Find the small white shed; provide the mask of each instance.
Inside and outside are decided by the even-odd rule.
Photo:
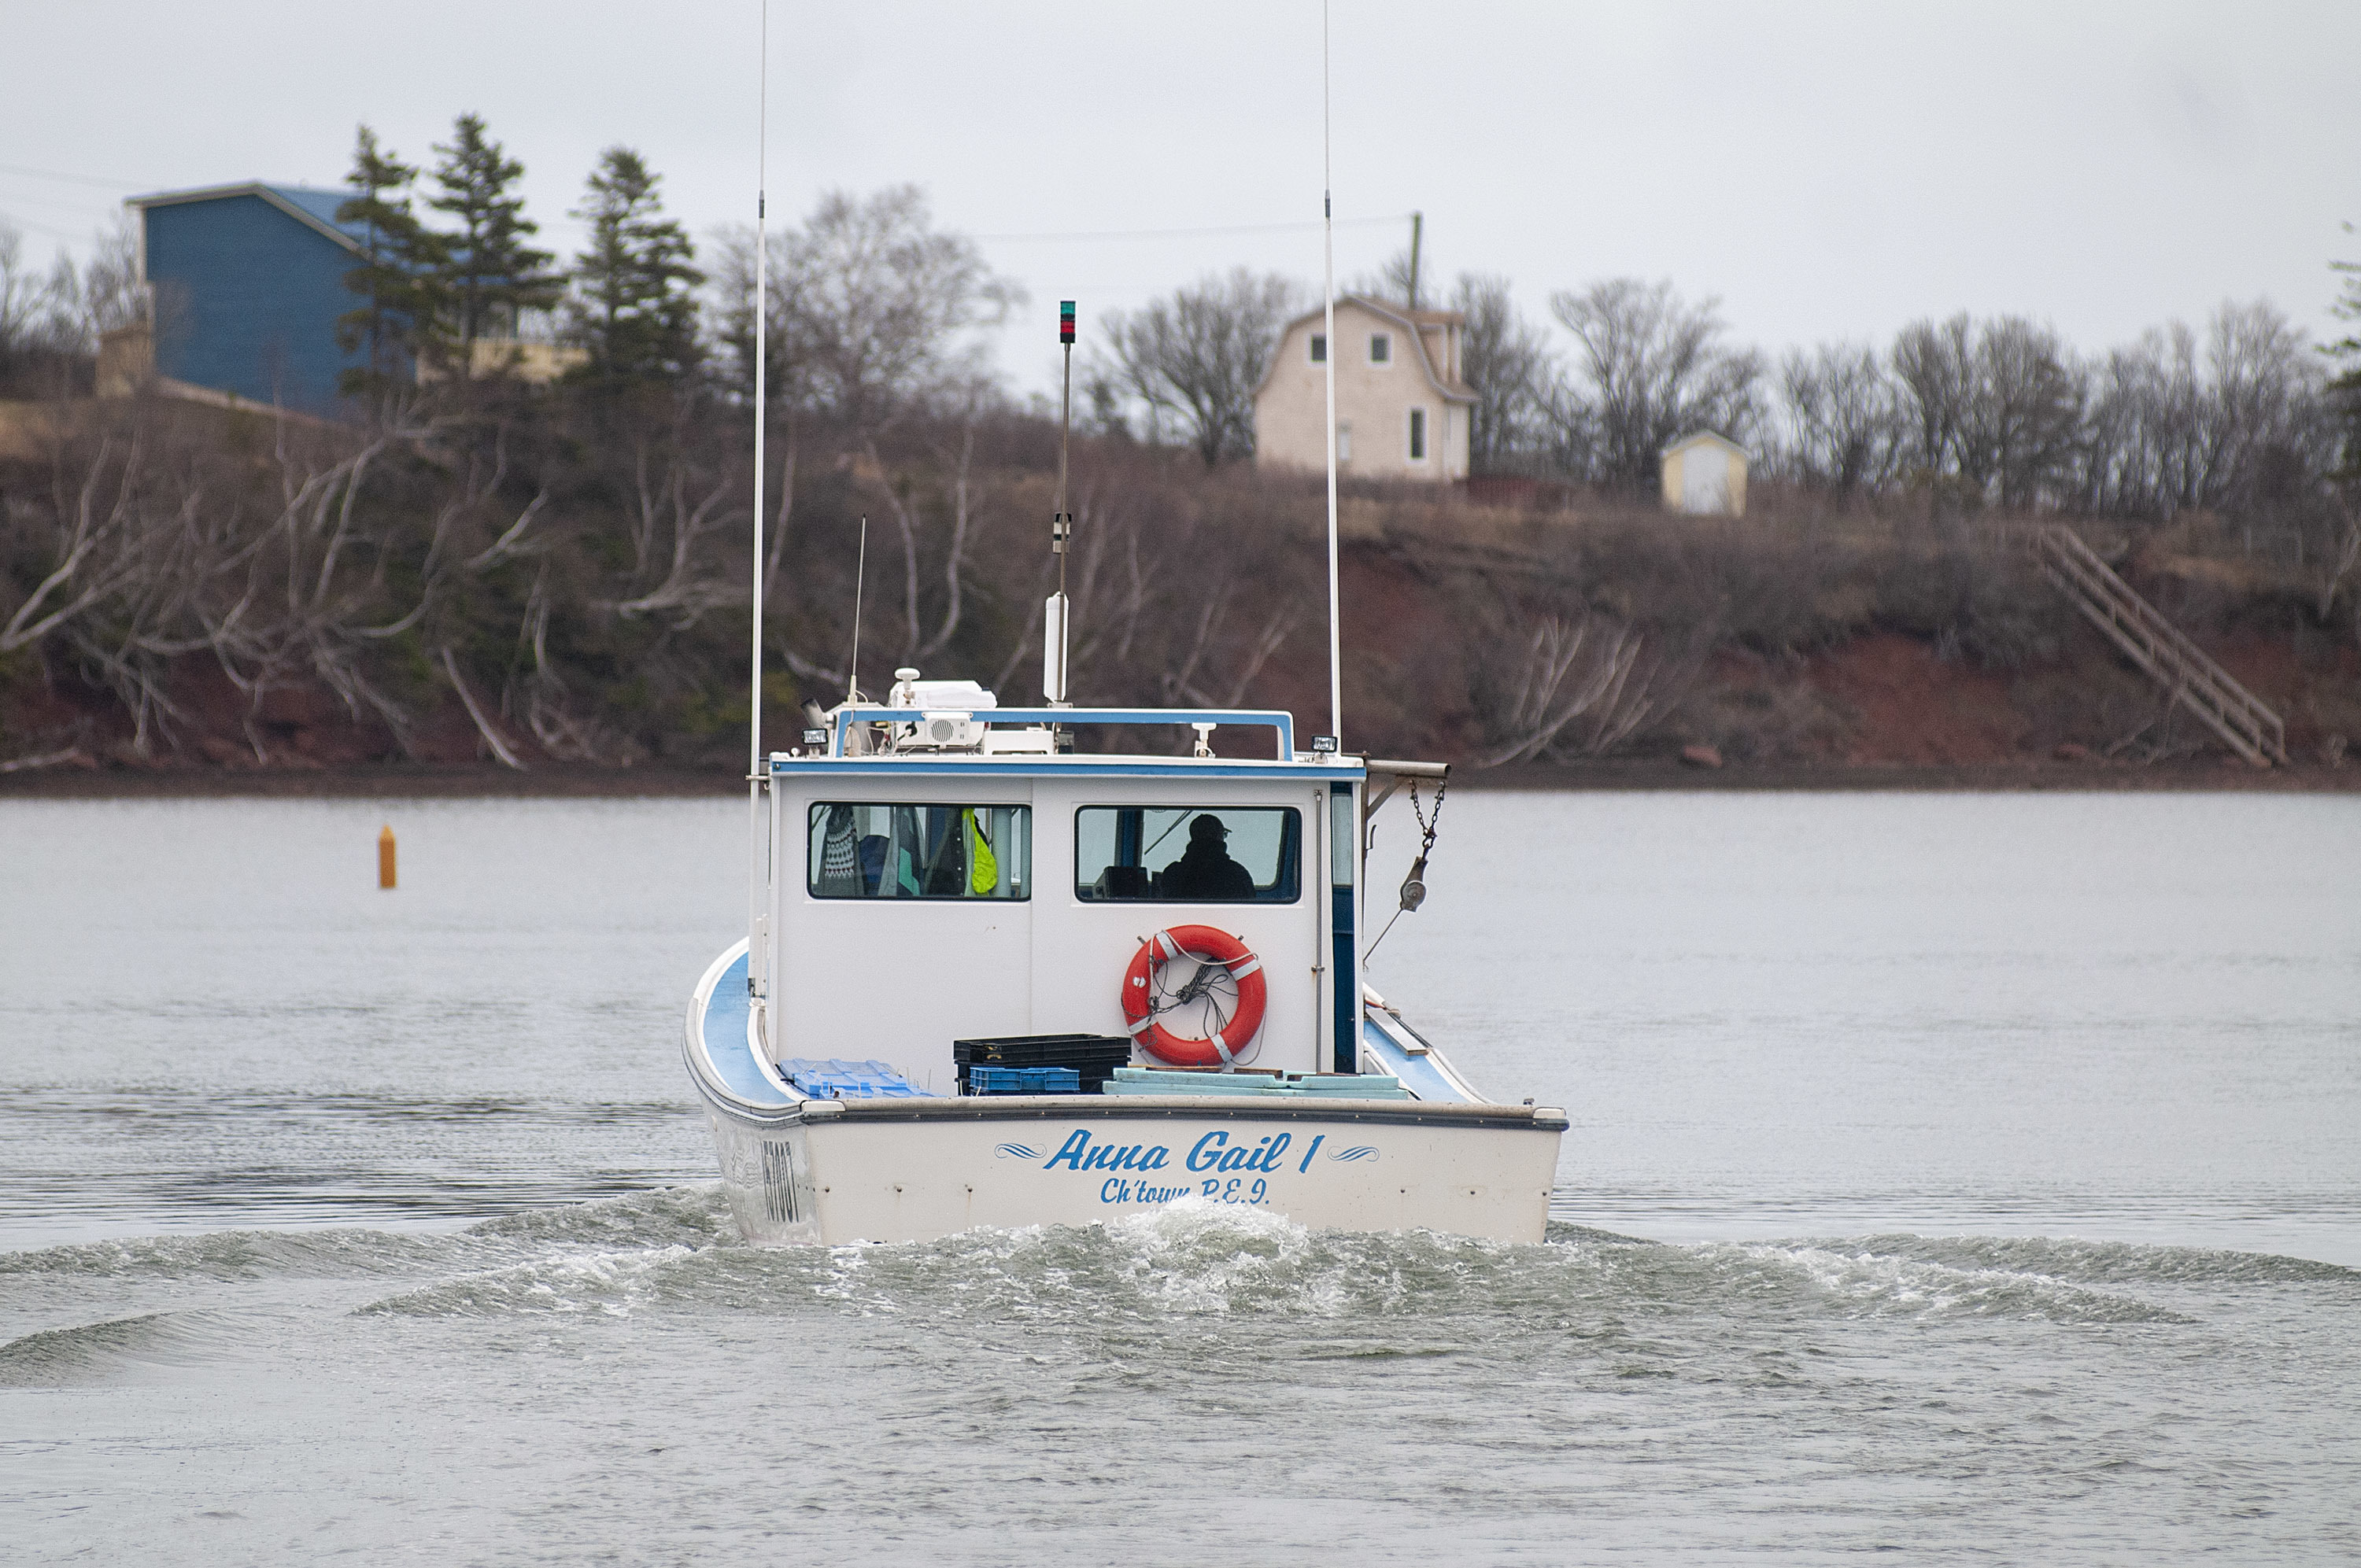
[[[1692,433],[1664,448],[1662,455],[1662,492],[1664,510],[1685,513],[1739,516],[1744,513],[1749,454],[1745,448],[1718,433],[1707,431]]]

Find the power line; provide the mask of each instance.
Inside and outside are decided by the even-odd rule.
[[[1317,220],[1255,225],[1123,231],[1086,231],[1064,233],[984,234],[973,237],[991,242],[1030,242],[1116,240],[1235,236],[1320,228]],[[1335,220],[1338,226],[1361,226],[1406,221],[1409,214]]]
[[[0,210],[0,224],[14,228],[32,229],[73,243],[86,242],[90,236],[85,234],[77,234],[30,220],[19,218]]]
[[[12,189],[0,195],[0,200],[17,206],[29,204],[52,210],[82,214],[91,211],[93,200],[104,200],[87,197],[64,199],[30,194]]]
[[[4,172],[108,188],[126,190],[138,188],[143,182],[104,178],[5,163],[0,163],[0,172]]]

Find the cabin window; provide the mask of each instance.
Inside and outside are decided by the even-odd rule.
[[[1164,903],[1294,903],[1300,896],[1302,828],[1301,811],[1287,807],[1090,806],[1078,809],[1076,820],[1076,896],[1082,901],[1140,901]]]
[[[1313,364],[1324,364],[1327,358],[1327,340],[1324,334],[1316,333],[1310,334],[1309,361]]]
[[[1029,806],[822,802],[809,807],[807,890],[816,898],[1028,899],[1031,839]]]
[[[1371,334],[1369,341],[1369,362],[1373,365],[1387,365],[1390,363],[1390,337],[1389,334],[1380,333]]]
[[[1408,455],[1411,462],[1423,462],[1427,456],[1427,411],[1422,408],[1413,408],[1408,411]]]

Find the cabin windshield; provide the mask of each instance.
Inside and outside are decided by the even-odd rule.
[[[1089,806],[1077,810],[1075,896],[1085,901],[1122,900],[1174,903],[1232,902],[1293,903],[1301,896],[1301,816],[1295,808]]]
[[[1030,888],[1031,811],[1028,806],[821,802],[810,807],[807,854],[807,890],[818,898],[1027,899]]]

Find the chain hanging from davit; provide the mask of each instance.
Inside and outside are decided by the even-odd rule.
[[[1427,894],[1426,868],[1435,843],[1448,782],[1447,776],[1438,784],[1431,813],[1420,803],[1416,780],[1407,782],[1411,803],[1422,834],[1420,849],[1400,889],[1398,909],[1364,955],[1373,954],[1402,914],[1419,909]]]

